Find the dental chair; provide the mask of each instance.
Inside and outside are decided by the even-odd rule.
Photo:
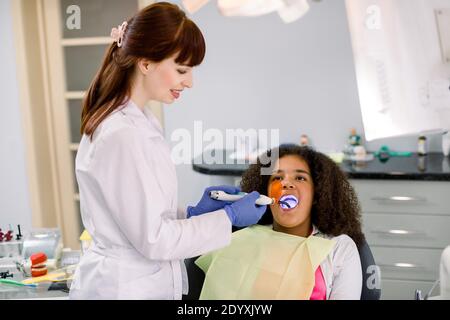
[[[450,245],[444,249],[444,250],[441,256],[439,272],[439,279],[436,280],[433,285],[429,292],[423,297],[421,290],[416,289],[415,294],[415,300],[450,300]],[[435,296],[431,296],[438,284],[440,287],[440,295]]]
[[[365,240],[358,248],[363,274],[363,283],[361,296],[361,300],[380,300],[381,294],[381,273],[380,269],[376,264],[372,253],[369,246]]]
[[[381,296],[381,274],[378,266],[376,266],[375,261],[369,246],[365,240],[362,245],[358,249],[361,261],[361,264],[363,272],[363,284],[361,296],[361,300],[379,300]],[[195,263],[196,258],[185,259],[185,264],[187,269],[189,285],[189,292],[187,295],[183,295],[183,300],[198,300],[201,292],[205,276],[203,272]]]
[[[440,270],[440,284],[441,282],[440,289],[440,295],[442,300],[450,300],[450,246],[448,246],[444,251],[441,257]]]

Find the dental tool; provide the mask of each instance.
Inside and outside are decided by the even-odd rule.
[[[275,181],[270,185],[269,192],[269,196],[261,195],[255,202],[255,204],[260,205],[268,205],[279,204],[281,208],[285,210],[294,208],[299,204],[299,200],[293,195],[289,194],[281,195],[282,191],[282,187],[281,182]],[[231,202],[238,201],[248,194],[243,192],[236,194],[229,194],[223,191],[219,190],[214,190],[209,193],[211,198],[216,200],[223,201],[229,201]]]
[[[232,202],[237,201],[241,199],[247,195],[247,193],[243,192],[241,192],[237,194],[229,194],[223,191],[219,190],[214,190],[209,192],[209,194],[211,198],[216,200],[223,201],[228,201]],[[264,195],[260,195],[260,196],[255,202],[255,204],[260,205],[270,205],[276,202],[275,201],[275,200]]]
[[[298,205],[299,201],[298,200],[294,195],[286,194],[287,195],[283,195],[278,201],[279,204],[282,209],[290,209],[294,208]]]
[[[274,199],[276,203],[280,204],[280,207],[285,210],[294,208],[298,205],[299,201],[294,195],[288,194],[282,195],[282,190],[283,188],[281,182],[278,180],[269,185],[269,196],[273,199]]]

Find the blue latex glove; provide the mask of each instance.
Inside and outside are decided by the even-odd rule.
[[[193,216],[197,216],[202,214],[215,211],[221,209],[226,205],[231,203],[231,202],[212,199],[209,195],[210,191],[217,190],[223,191],[229,194],[236,194],[240,192],[240,188],[233,186],[224,185],[220,186],[213,186],[206,188],[201,199],[198,204],[194,207],[192,206],[188,206],[187,211],[187,219]]]
[[[225,206],[224,209],[230,219],[233,226],[240,227],[245,227],[250,225],[255,224],[259,221],[266,210],[267,205],[260,206],[255,204],[255,201],[259,198],[260,194],[256,191],[252,192],[241,199],[231,204]]]

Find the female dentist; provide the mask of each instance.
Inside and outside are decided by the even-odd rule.
[[[207,188],[197,206],[187,208],[187,213],[177,212],[177,180],[174,166],[171,160],[168,145],[164,140],[161,127],[155,117],[143,107],[150,99],[169,104],[179,97],[184,88],[192,88],[192,68],[200,64],[204,57],[205,45],[201,30],[174,4],[159,2],[147,7],[111,32],[114,42],[108,49],[101,67],[91,85],[83,102],[82,123],[81,131],[83,135],[76,159],[76,175],[79,187],[82,218],[84,226],[93,238],[93,245],[82,258],[76,270],[70,293],[70,299],[181,299],[183,293],[187,294],[187,278],[183,259],[199,255],[225,246],[230,243],[232,226],[244,226],[256,223],[265,211],[265,206],[256,206],[255,201],[259,195],[256,191],[231,204],[210,199],[209,194],[210,189],[219,189],[231,193],[239,192],[237,188],[227,186]]]

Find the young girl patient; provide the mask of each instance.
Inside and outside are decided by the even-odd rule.
[[[360,299],[362,286],[362,271],[357,247],[364,239],[360,222],[359,206],[356,194],[344,174],[334,162],[326,156],[310,148],[293,145],[283,145],[271,152],[278,152],[278,159],[271,175],[261,175],[262,169],[268,169],[259,160],[244,173],[241,183],[241,189],[245,192],[257,191],[275,198],[277,202],[270,206],[258,224],[235,232],[230,246],[203,256],[195,262],[205,273],[205,279],[200,299],[302,299],[319,300]]]

